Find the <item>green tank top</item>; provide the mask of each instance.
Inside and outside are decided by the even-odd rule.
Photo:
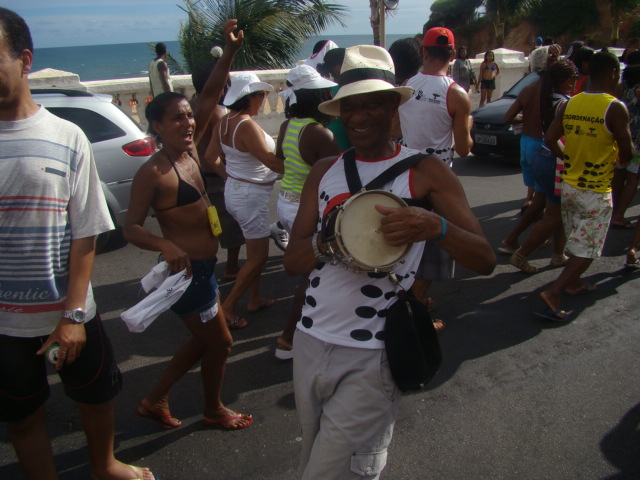
[[[302,130],[307,126],[318,122],[311,118],[290,118],[284,136],[282,147],[283,152],[285,156],[284,163],[285,172],[281,184],[281,189],[301,194],[302,188],[311,168],[311,166],[302,159],[299,148],[299,141]]]

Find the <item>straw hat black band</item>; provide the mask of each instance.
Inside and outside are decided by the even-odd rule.
[[[391,86],[395,86],[395,75],[388,70],[384,70],[375,68],[356,68],[341,72],[339,79],[339,85],[340,87],[363,80],[382,80],[388,82]]]

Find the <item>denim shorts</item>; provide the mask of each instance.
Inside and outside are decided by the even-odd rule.
[[[542,139],[538,139],[522,134],[520,141],[520,161],[524,183],[528,187],[533,187],[537,191],[542,191],[542,188],[535,181],[532,169],[532,165],[537,151],[542,147]]]
[[[271,192],[273,188],[273,184],[269,185],[261,185],[240,181],[232,178],[228,178],[225,187],[225,202],[227,209],[239,224],[242,230],[245,239],[258,239],[270,236],[270,227],[269,204]]]
[[[534,155],[532,165],[532,171],[535,182],[540,188],[539,190],[545,194],[547,200],[556,205],[560,205],[561,201],[561,197],[555,194],[556,166],[557,160],[555,155],[546,148],[540,147]]]
[[[190,285],[178,301],[171,306],[171,310],[182,318],[188,317],[205,312],[214,307],[217,303],[219,294],[219,290],[214,271],[217,260],[214,256],[214,260],[191,260],[192,276],[192,280]]]
[[[48,336],[20,338],[0,334],[0,421],[14,422],[24,419],[31,415],[46,401],[50,394],[45,355],[36,355],[36,351],[40,349]],[[122,388],[122,376],[114,357],[111,344],[103,328],[101,319],[97,316],[85,323],[86,343],[80,354],[73,363],[63,366],[58,373],[67,396],[77,402],[89,404],[100,404],[112,400]]]

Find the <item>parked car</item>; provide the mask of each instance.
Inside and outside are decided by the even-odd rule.
[[[76,124],[83,130],[91,143],[102,188],[112,218],[116,227],[122,225],[128,208],[132,180],[138,169],[156,150],[155,141],[141,130],[140,126],[118,106],[112,102],[112,95],[95,94],[74,90],[52,89],[33,89],[32,94],[35,102],[44,106],[52,113]],[[99,236],[98,247],[102,248],[107,244],[112,231]]]
[[[476,156],[486,156],[493,154],[507,156],[513,156],[519,161],[520,155],[520,142],[521,130],[520,126],[504,123],[504,116],[522,90],[527,86],[535,82],[539,77],[538,73],[532,72],[522,78],[504,93],[502,97],[471,112],[474,122],[471,132],[474,144],[470,151]]]

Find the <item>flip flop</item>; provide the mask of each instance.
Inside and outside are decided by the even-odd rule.
[[[133,465],[126,465],[129,467],[133,470],[135,475],[137,477],[131,480],[144,480],[144,474],[140,475],[141,472],[142,474],[142,469],[141,467],[137,467]],[[159,480],[159,476],[155,475],[150,469],[149,472],[154,480]]]
[[[247,308],[247,312],[250,313],[256,313],[272,306],[276,303],[276,300],[272,299],[268,299],[270,300],[265,300],[259,307],[255,309],[251,309],[251,310]]]
[[[248,322],[243,318],[239,317],[241,316],[236,316],[236,318],[231,322],[227,322],[227,325],[229,329],[242,329],[248,326]]]
[[[238,275],[230,276],[224,275],[224,276],[219,279],[218,278],[218,283],[221,284],[234,282],[236,280],[237,276]]]
[[[250,415],[242,414],[235,412],[229,412],[233,414],[220,419],[214,420],[204,417],[203,422],[205,426],[212,428],[217,428],[225,430],[238,430],[248,428],[253,422],[253,417]],[[236,420],[239,420],[242,419],[249,421],[246,425],[239,425],[232,423]]]
[[[596,290],[596,285],[587,282],[583,282],[582,286],[574,292],[570,292],[569,290],[565,290],[566,295],[574,296],[583,294],[590,293]]]
[[[554,311],[550,307],[546,306],[543,310],[535,310],[533,313],[538,316],[545,319],[557,322],[563,322],[561,323],[567,322],[569,317],[571,313],[560,309]]]
[[[497,248],[497,251],[502,254],[507,255],[512,255],[517,251],[509,247],[503,246]]]
[[[166,429],[172,429],[177,428],[182,425],[182,422],[178,419],[172,416],[170,413],[164,414],[157,413],[147,409],[140,404],[136,407],[136,412],[138,416],[148,419],[153,421],[161,426]],[[168,422],[172,419],[178,422],[177,424]]]
[[[634,256],[631,256],[627,255],[625,266],[626,268],[631,269],[639,269],[640,267],[640,259]]]

